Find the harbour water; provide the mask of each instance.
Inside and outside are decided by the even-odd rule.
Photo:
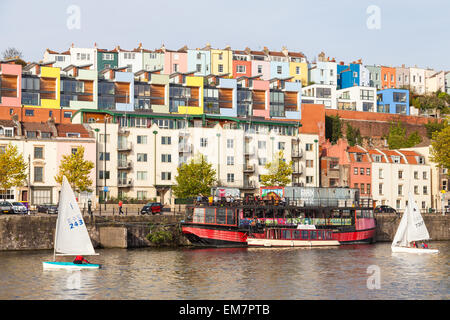
[[[104,300],[116,299],[127,300],[141,299],[176,300],[183,299],[202,300],[217,299],[248,300],[349,299],[418,299],[449,300],[449,274],[450,242],[432,242],[431,246],[440,250],[439,254],[391,254],[390,243],[379,243],[372,245],[348,245],[335,248],[248,248],[202,249],[187,248],[171,249],[99,249],[100,256],[88,257],[92,262],[104,264],[102,269],[78,271],[43,271],[42,261],[52,261],[53,251],[28,251],[0,252],[0,299],[5,300],[53,299]]]

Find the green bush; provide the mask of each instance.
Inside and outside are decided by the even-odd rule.
[[[162,230],[153,231],[153,230],[148,234],[147,234],[146,238],[152,243],[158,245],[171,241],[172,241],[173,237],[172,233],[170,231],[162,229]]]

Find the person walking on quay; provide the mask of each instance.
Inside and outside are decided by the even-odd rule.
[[[123,214],[122,207],[123,203],[122,200],[119,200],[119,205],[118,203],[119,207],[119,215]]]

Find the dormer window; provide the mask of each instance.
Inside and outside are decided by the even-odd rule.
[[[41,132],[41,138],[46,139],[50,139],[51,137],[51,132]]]
[[[37,131],[27,131],[27,138],[36,138],[37,136]]]
[[[425,164],[425,158],[423,157],[417,157],[417,162],[420,164]]]
[[[356,152],[355,157],[356,161],[358,162],[362,162],[362,155],[357,153]]]
[[[381,155],[377,155],[375,153],[373,156],[373,161],[376,162],[381,162]]]
[[[67,134],[66,132],[66,137],[73,138],[78,138],[80,137],[80,133],[76,133],[68,132]]]
[[[391,158],[394,164],[395,163],[400,163],[400,156],[391,156]]]

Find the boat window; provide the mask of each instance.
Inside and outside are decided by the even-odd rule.
[[[306,240],[309,239],[308,232],[307,230],[302,230],[301,233],[301,238]]]
[[[350,210],[342,210],[342,216],[345,217],[350,217],[351,215]]]
[[[264,209],[256,209],[256,217],[259,218],[263,218],[264,216]]]
[[[205,223],[215,223],[215,208],[206,208],[205,221]]]
[[[322,240],[323,238],[323,231],[317,231],[317,238],[318,240]]]
[[[317,238],[317,231],[311,231],[310,234],[310,239],[312,240],[316,240]]]
[[[227,222],[225,222],[229,225],[234,225],[235,223],[235,218],[234,220],[235,215],[234,214],[235,210],[233,209],[227,209]]]
[[[195,208],[194,211],[193,218],[193,222],[196,223],[204,223],[205,219],[204,221],[205,213],[205,209],[203,208]]]
[[[226,208],[217,208],[217,212],[216,223],[219,224],[226,224]]]
[[[300,232],[299,230],[295,230],[293,231],[292,232],[292,238],[295,239],[300,239]]]
[[[291,239],[291,230],[282,230],[282,238],[285,239]]]

